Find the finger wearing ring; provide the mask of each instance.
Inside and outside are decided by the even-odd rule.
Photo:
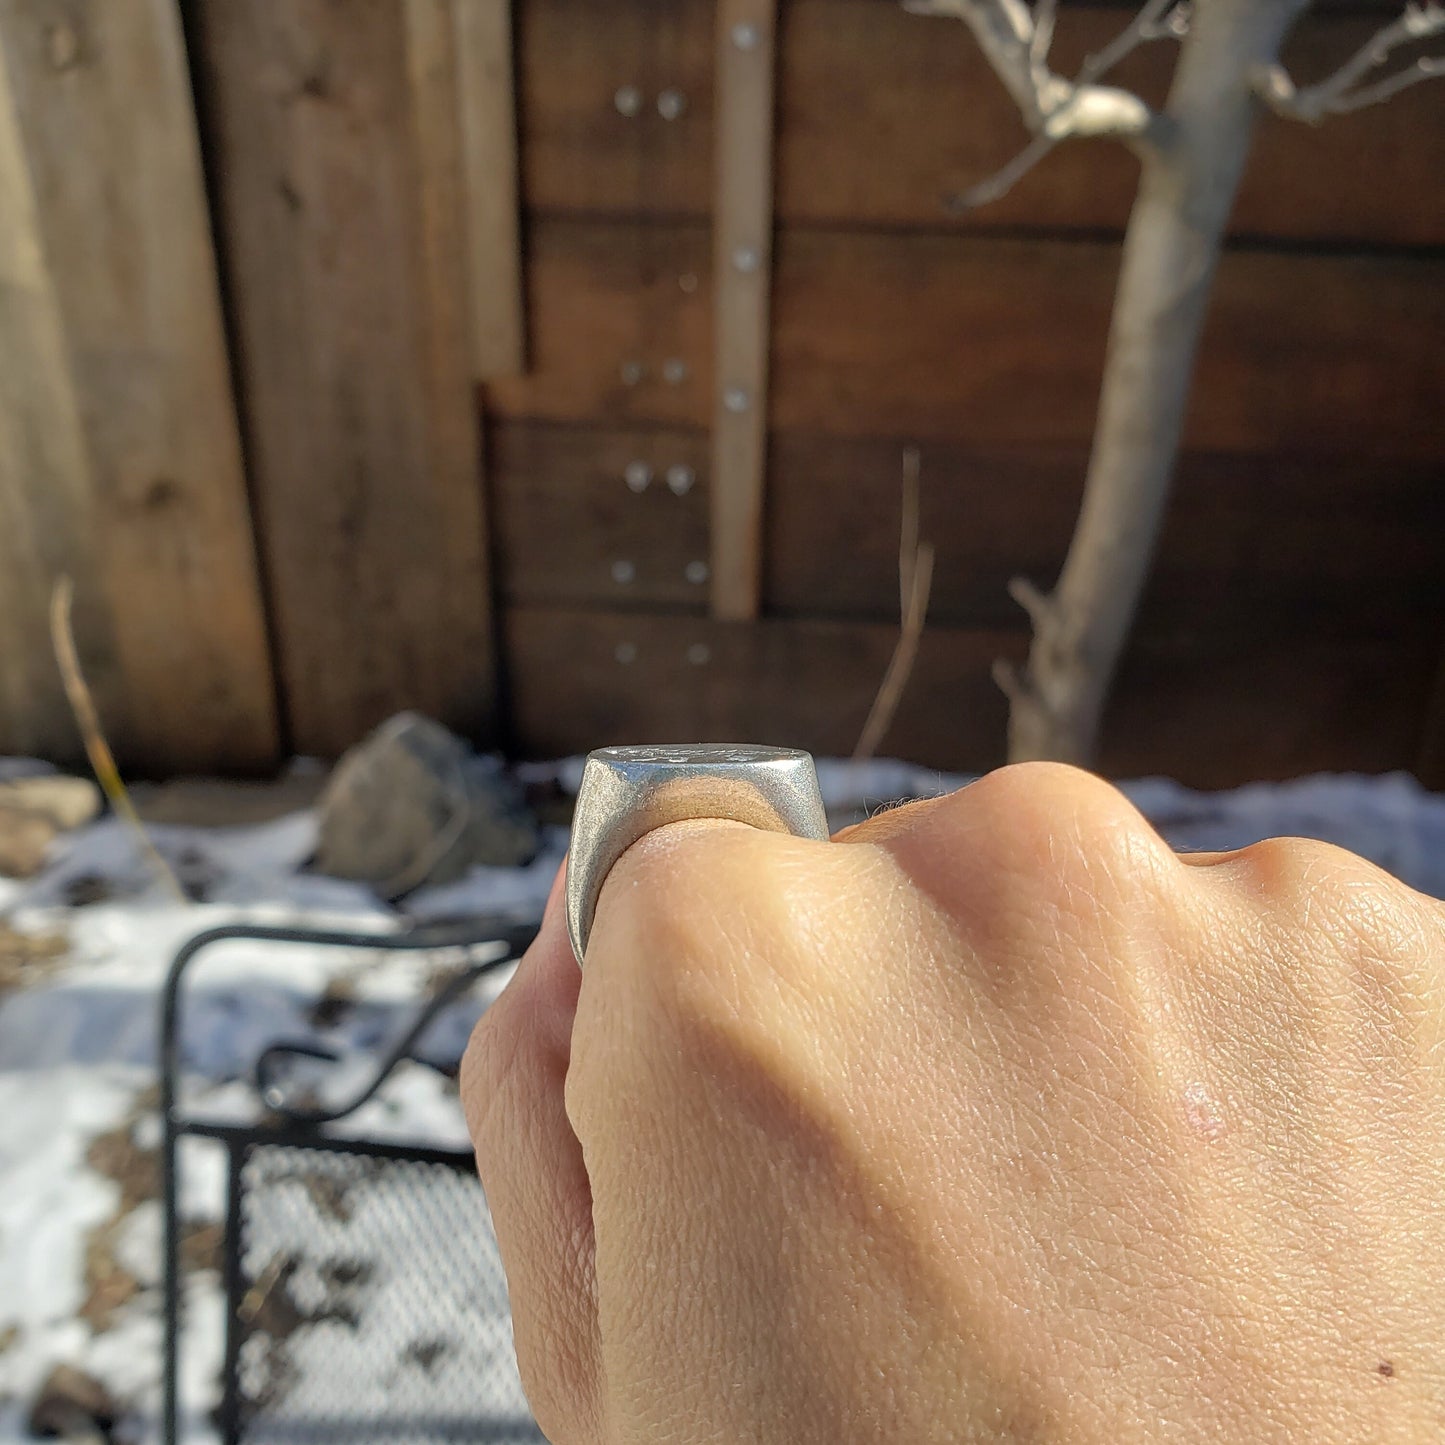
[[[568,932],[579,966],[583,961],[596,906],[608,873],[621,855],[648,832],[670,823],[694,819],[732,820],[764,830],[827,841],[828,827],[811,756],[806,751],[762,746],[701,744],[695,745],[617,747],[595,750],[586,760],[573,820],[565,890]]]

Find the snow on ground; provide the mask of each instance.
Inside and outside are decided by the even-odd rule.
[[[307,873],[317,822],[307,811],[248,828],[152,828],[157,844],[202,903],[172,902],[119,821],[106,817],[66,839],[44,874],[25,883],[0,878],[0,932],[56,941],[20,964],[21,983],[0,995],[0,1445],[26,1440],[24,1421],[34,1394],[56,1363],[70,1363],[100,1380],[128,1413],[128,1439],[155,1439],[159,1397],[159,1208],[155,1199],[157,994],[172,954],[194,932],[234,920],[386,932],[406,920],[364,888]],[[249,1073],[260,1050],[279,1039],[320,1038],[361,1071],[459,955],[379,954],[235,942],[216,949],[193,965],[183,1026],[186,1107],[193,1113],[234,1120],[255,1116]],[[299,1398],[325,1389],[327,1340],[373,1334],[393,1352],[369,1388],[392,1397],[416,1387],[434,1401],[495,1369],[496,1401],[505,1414],[520,1413],[501,1297],[475,1318],[466,1342],[399,1338],[392,1317],[405,1312],[401,1278],[377,1265],[410,1249],[407,1279],[429,1267],[397,1201],[362,1192],[348,1222],[295,1207],[273,1243],[293,1298],[337,1285],[304,1273],[300,1247],[341,1250],[355,1265],[336,1306],[294,1334],[283,1383]],[[1318,777],[1209,795],[1150,778],[1125,787],[1176,847],[1226,849],[1277,833],[1322,837],[1361,852],[1423,891],[1445,897],[1445,797],[1429,795],[1405,777]],[[216,1228],[224,1203],[224,1161],[213,1143],[184,1143],[181,1211],[188,1225],[187,1346],[182,1358],[188,1438],[204,1439],[222,1353]],[[449,1070],[478,1013],[504,980],[496,976],[444,1013],[429,1032],[420,1056],[344,1124],[354,1136],[464,1146],[466,1137]],[[418,893],[406,901],[407,917],[437,920],[498,912],[536,919],[566,845],[565,829],[550,828],[538,858],[524,869],[480,869],[459,883]],[[900,763],[819,760],[819,778],[836,827],[901,797],[937,795],[965,780]],[[581,760],[524,768],[534,782],[556,777],[575,790]],[[430,1238],[460,1234],[457,1201]],[[265,1184],[283,1202],[301,1186],[281,1175]],[[433,1290],[455,1289],[454,1278],[439,1276]],[[0,777],[26,766],[0,760]]]

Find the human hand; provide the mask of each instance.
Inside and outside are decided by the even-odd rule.
[[[1000,771],[950,797],[889,812],[825,845],[723,823],[677,824],[646,836],[612,869],[579,974],[555,889],[540,937],[478,1029],[463,1065],[463,1094],[512,1295],[518,1362],[540,1424],[556,1444],[889,1441],[1435,1440],[1445,1438],[1445,910],[1341,849],[1280,839],[1233,854],[1177,858],[1115,789],[1073,769],[1033,763]]]

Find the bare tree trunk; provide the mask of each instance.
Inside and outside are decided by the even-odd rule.
[[[1224,233],[1249,150],[1258,104],[1250,85],[1256,67],[1273,64],[1287,29],[1308,0],[1209,0],[1196,6],[1165,111],[1161,144],[1145,149],[1140,187],[1127,230],[1109,340],[1101,401],[1079,520],[1055,592],[1046,598],[1020,582],[1014,592],[1032,615],[1034,638],[1024,675],[1000,677],[1011,698],[1009,749],[1010,759],[1049,758],[1088,764],[1093,756],[1107,693],[1146,579],[1177,455],[1198,343]]]

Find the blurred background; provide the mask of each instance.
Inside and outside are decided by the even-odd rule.
[[[709,0],[360,0],[241,4],[228,0],[8,0],[0,9],[0,190],[7,279],[0,338],[0,752],[74,761],[81,746],[56,669],[46,612],[55,575],[73,575],[78,652],[120,765],[141,776],[267,772],[295,754],[333,758],[393,712],[410,707],[513,757],[553,757],[616,741],[757,738],[846,755],[856,742],[898,634],[901,451],[919,449],[921,531],[937,552],[926,629],[882,752],[938,768],[980,771],[1004,758],[1006,705],[989,668],[1026,650],[1028,620],[1004,589],[1015,574],[1053,584],[1078,510],[1136,161],[1116,141],[1071,141],[995,203],[955,215],[946,198],[998,170],[1028,138],[1013,103],[964,24],[908,14],[891,0],[788,0],[751,71]],[[1406,770],[1445,783],[1445,430],[1445,86],[1425,85],[1317,128],[1263,118],[1214,290],[1161,547],[1105,723],[1099,765],[1113,776],[1160,772],[1208,788],[1322,770]],[[1307,74],[1333,67],[1394,13],[1369,1],[1321,5],[1296,28],[1286,55]],[[1067,73],[1131,14],[1092,5],[1061,13],[1053,62]],[[1118,78],[1159,100],[1178,50],[1153,44],[1127,58]]]

